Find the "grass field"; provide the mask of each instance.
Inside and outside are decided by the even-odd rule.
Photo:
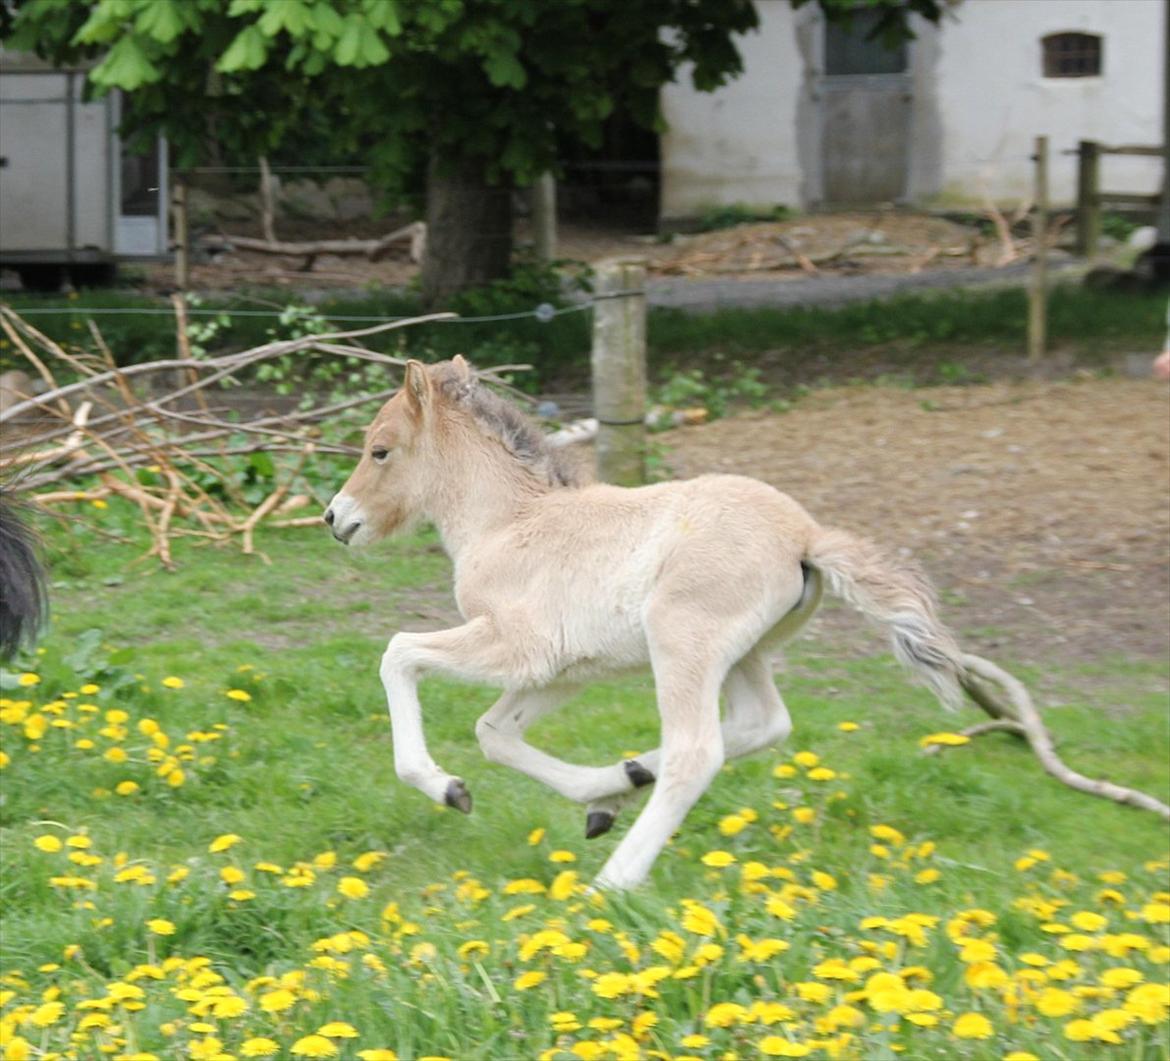
[[[657,864],[650,883],[630,896],[594,895],[584,889],[624,829],[586,844],[582,811],[516,774],[483,762],[473,741],[473,721],[493,700],[492,690],[428,680],[422,693],[433,756],[469,782],[477,801],[471,818],[434,806],[395,779],[377,662],[387,637],[438,597],[447,563],[426,534],[355,557],[314,531],[267,532],[259,541],[271,564],[224,549],[180,547],[176,574],[131,562],[147,543],[113,541],[80,524],[51,531],[54,626],[39,651],[3,674],[0,708],[4,917],[0,1033],[5,1058],[556,1058],[721,1058],[1170,1058],[1170,894],[1167,827],[1153,816],[1074,793],[1047,778],[1019,743],[998,735],[927,758],[918,749],[922,736],[963,726],[907,681],[889,657],[841,658],[829,644],[799,640],[780,683],[797,725],[789,747],[727,766]],[[1170,778],[1165,664],[1098,659],[1060,678],[1068,699],[1047,716],[1070,765],[1166,796]],[[575,760],[603,763],[657,743],[649,682],[600,685],[532,732],[534,743]],[[126,526],[116,503],[78,516],[107,530]]]
[[[953,381],[954,363],[976,354],[989,361],[1019,359],[1026,347],[1027,298],[1022,288],[930,292],[840,306],[729,308],[707,314],[653,307],[648,315],[647,340],[651,376],[660,381],[687,365],[701,365],[711,376],[734,370],[737,360],[764,361],[781,375],[808,378],[807,364],[818,362],[817,373],[842,380],[867,375],[866,364],[876,360],[879,372],[907,374],[920,383]],[[463,352],[479,365],[529,362],[537,372],[521,378],[525,386],[579,385],[587,378],[591,328],[589,314],[571,312],[545,324],[531,318],[483,324],[429,325],[366,339],[371,348],[435,360]],[[92,345],[85,321],[92,316],[121,363],[170,357],[174,350],[174,323],[165,300],[118,290],[82,292],[73,296],[7,293],[4,300],[52,338],[70,347]],[[1051,345],[1079,368],[1106,369],[1116,354],[1157,350],[1165,331],[1165,299],[1153,292],[1113,292],[1062,283],[1050,294],[1048,327]],[[216,349],[242,349],[271,339],[276,309],[295,298],[286,291],[255,291],[207,300],[197,312],[224,312],[226,321],[215,337]],[[328,298],[317,307],[326,317],[401,316],[420,312],[415,298],[392,290]],[[538,303],[557,296],[545,290],[506,286],[455,309],[467,316],[530,311]],[[0,369],[25,366],[6,338],[0,337]]]

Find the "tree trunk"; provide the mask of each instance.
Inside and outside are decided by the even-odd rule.
[[[443,308],[453,293],[505,277],[510,265],[512,246],[512,189],[510,185],[488,185],[480,165],[463,161],[454,164],[432,152],[427,178],[427,242],[421,270],[422,304],[428,308]]]

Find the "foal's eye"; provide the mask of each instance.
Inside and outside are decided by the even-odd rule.
[[[375,462],[380,463],[384,462],[388,455],[388,449],[384,447],[379,446],[371,449],[371,455]]]

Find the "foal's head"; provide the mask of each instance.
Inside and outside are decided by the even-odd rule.
[[[543,433],[512,405],[478,382],[472,368],[462,356],[428,367],[417,361],[408,361],[403,386],[381,409],[367,431],[359,463],[323,515],[335,538],[346,544],[364,545],[408,527],[431,514],[436,496],[450,483],[461,468],[494,466],[514,470],[518,477],[546,488],[576,484],[577,472],[559,452],[545,443]]]

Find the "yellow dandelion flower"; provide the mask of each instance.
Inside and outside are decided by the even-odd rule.
[[[576,855],[572,852],[565,850],[555,850],[549,854],[549,861],[556,863],[570,863],[576,861]]]
[[[18,685],[24,687],[29,687],[34,686],[40,683],[41,679],[39,675],[30,672],[26,672],[19,675],[18,680]]]
[[[337,1021],[332,1021],[322,1026],[318,1029],[317,1034],[323,1036],[331,1038],[355,1038],[359,1036],[359,1033],[355,1027],[347,1022]]]
[[[738,1023],[742,1023],[748,1016],[748,1010],[742,1004],[727,1002],[722,1002],[710,1007],[704,1017],[704,1023],[710,1027],[726,1028]]]
[[[1057,988],[1049,987],[1040,994],[1035,1003],[1037,1011],[1048,1017],[1061,1017],[1076,1012],[1080,1007],[1079,999],[1070,992]]]
[[[795,821],[800,824],[810,824],[816,819],[816,813],[814,809],[809,807],[797,807],[792,812],[792,816]]]
[[[528,835],[527,842],[530,846],[536,846],[543,840],[546,830],[542,827],[533,829]]]
[[[1141,972],[1135,969],[1127,967],[1115,967],[1106,970],[1099,975],[1099,982],[1108,987],[1118,989],[1126,989],[1142,982],[1145,978]]]
[[[457,953],[461,959],[468,960],[485,955],[489,952],[490,948],[487,942],[482,940],[468,940],[459,946]]]
[[[268,1037],[254,1037],[245,1040],[241,1045],[240,1052],[243,1057],[248,1058],[268,1057],[277,1054],[280,1049],[279,1043]]]
[[[719,823],[719,830],[722,835],[730,837],[736,835],[748,826],[748,821],[740,814],[734,813],[724,817]]]
[[[514,980],[513,985],[515,990],[521,991],[529,989],[543,983],[547,978],[547,974],[539,970],[531,970],[523,973]]]
[[[219,853],[227,850],[241,842],[243,838],[237,834],[230,833],[217,836],[209,845],[207,850],[211,853]]]
[[[63,844],[59,837],[49,834],[45,834],[35,838],[33,842],[34,846],[42,852],[51,853],[56,853],[62,850]]]
[[[296,1004],[296,997],[292,992],[284,988],[277,989],[261,995],[259,1002],[261,1009],[268,1013],[280,1013],[289,1009]]]
[[[737,861],[735,856],[729,852],[721,850],[715,850],[705,853],[701,858],[702,864],[715,868],[723,868],[733,864]]]
[[[122,796],[127,796],[132,795],[140,791],[140,786],[135,782],[131,780],[124,780],[116,785],[114,790],[117,795]]]
[[[821,891],[832,891],[838,889],[838,883],[835,877],[822,871],[814,871],[811,875],[811,879],[814,886]]]
[[[539,881],[531,878],[523,878],[508,882],[503,889],[503,894],[507,895],[528,894],[543,894],[546,890],[545,885]]]
[[[844,721],[837,724],[837,729],[845,733],[853,732],[859,729],[859,725],[857,723],[850,721]]]
[[[1096,1030],[1091,1020],[1079,1019],[1070,1022],[1064,1026],[1063,1033],[1066,1039],[1076,1042],[1084,1042],[1093,1040],[1096,1036]]]
[[[792,1041],[780,1036],[771,1035],[764,1038],[757,1043],[757,1048],[762,1054],[772,1057],[799,1058],[806,1057],[811,1053],[813,1048],[809,1045]]]
[[[179,689],[183,688],[185,684],[184,680],[176,676],[167,676],[162,679],[161,684],[165,687],[171,689]]]
[[[821,782],[833,780],[838,776],[836,772],[830,768],[821,766],[822,767],[816,767],[808,771],[807,776],[810,781]]]
[[[975,1012],[967,1012],[957,1018],[952,1027],[952,1033],[956,1038],[967,1039],[988,1039],[994,1034],[994,1028],[989,1020],[983,1014]]]
[[[315,1034],[299,1038],[290,1049],[290,1053],[295,1056],[313,1059],[325,1059],[339,1056],[339,1049],[332,1041],[319,1034]]]
[[[382,861],[388,857],[385,852],[375,851],[368,851],[356,857],[352,863],[353,867],[360,872],[367,872],[374,868]]]
[[[338,893],[350,899],[362,899],[369,895],[369,888],[365,881],[357,877],[347,876],[342,878],[337,885]]]
[[[147,921],[146,924],[149,930],[156,935],[165,936],[169,936],[174,934],[176,930],[175,924],[169,920],[162,918],[155,918]]]
[[[575,894],[578,886],[578,874],[571,870],[565,870],[558,874],[549,887],[548,892],[549,897],[556,901],[563,901]]]
[[[591,984],[591,990],[601,998],[610,999],[619,997],[630,992],[633,986],[631,977],[626,974],[617,972],[607,972],[596,977]]]
[[[1070,921],[1074,927],[1084,932],[1099,932],[1108,925],[1108,919],[1101,914],[1091,911],[1078,911],[1071,916]]]
[[[26,1018],[27,1022],[39,1028],[46,1028],[58,1022],[65,1013],[65,1007],[62,1002],[54,1000],[46,1002],[38,1007]]]
[[[683,900],[684,912],[681,922],[684,929],[692,934],[704,936],[714,935],[718,932],[722,933],[722,927],[714,913],[703,905],[693,900]]]
[[[34,1057],[33,1048],[29,1041],[18,1035],[13,1035],[4,1042],[4,1055],[5,1061],[30,1061]]]
[[[362,1061],[398,1061],[398,1056],[393,1050],[386,1048],[373,1048],[358,1051],[357,1056]]]

